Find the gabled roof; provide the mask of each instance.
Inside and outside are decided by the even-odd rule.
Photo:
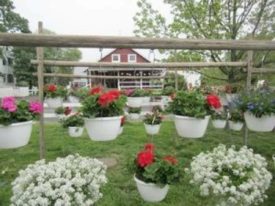
[[[115,53],[119,53],[118,51],[122,49],[128,49],[144,60],[144,62],[146,62],[150,63],[150,61],[142,55],[133,49],[131,48],[117,48],[107,54],[101,58],[98,62],[100,62],[105,59],[107,59],[105,58]]]

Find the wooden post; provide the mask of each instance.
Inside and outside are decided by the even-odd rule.
[[[175,73],[175,88],[177,92],[178,90],[178,71],[176,68]]]
[[[43,74],[44,70],[43,59],[44,61],[44,50],[42,47],[38,47],[37,50],[37,57],[38,65],[37,69],[38,77],[39,98],[39,100],[42,104],[43,106],[44,100],[43,94],[44,82],[44,78]],[[39,143],[40,159],[44,159],[45,157],[45,144],[44,125],[44,112],[43,110],[40,116],[39,123],[40,127],[39,132]],[[38,25],[38,32],[40,35],[43,31],[43,26],[42,22],[39,22]]]
[[[250,49],[247,53],[247,71],[246,88],[246,92],[248,93],[251,87],[251,81],[253,65],[253,51],[251,50]],[[245,123],[244,134],[244,145],[247,145],[248,143],[248,129]]]

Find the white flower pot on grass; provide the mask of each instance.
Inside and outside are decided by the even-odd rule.
[[[140,107],[142,105],[143,101],[143,97],[127,97],[127,103],[129,107]]]
[[[160,128],[160,124],[156,125],[144,124],[145,128],[147,134],[151,135],[155,135],[159,133]]]
[[[138,179],[134,176],[134,179],[136,183],[138,190],[143,200],[144,200],[148,202],[159,202],[163,200],[166,196],[168,192],[169,188],[169,185],[165,185],[164,187],[159,187],[158,185],[151,183],[146,183]]]
[[[74,103],[79,103],[79,98],[74,96],[71,96],[71,94],[68,98],[69,102]]]
[[[26,122],[14,123],[10,125],[6,126],[0,125],[0,148],[3,149],[16,148],[24,146],[28,144],[31,135],[32,127],[32,121],[28,121]]]
[[[213,127],[216,128],[221,129],[225,128],[227,120],[226,122],[226,120],[218,119],[214,119],[216,120],[212,120]]]
[[[64,98],[58,97],[54,98],[46,98],[45,101],[47,104],[49,108],[55,108],[62,107],[63,99]]]
[[[210,117],[211,116],[206,116],[205,118],[201,119],[191,117],[176,115],[175,114],[174,118],[176,130],[179,136],[189,138],[199,138],[203,137],[206,131]]]
[[[68,127],[68,132],[70,137],[78,137],[82,136],[84,128],[82,127]]]
[[[100,141],[107,141],[116,139],[119,133],[121,121],[122,116],[116,116],[114,117],[109,117],[89,118],[85,118],[85,126],[89,136],[91,140]]]
[[[242,129],[243,125],[243,123],[241,122],[237,122],[229,121],[229,128],[232,130],[236,131],[240,131]]]
[[[260,118],[255,117],[254,115],[249,112],[245,112],[244,115],[245,121],[247,126],[249,130],[259,132],[270,132],[273,130],[274,126],[274,121],[275,121],[274,117],[270,115],[270,116],[265,115]]]
[[[139,120],[140,118],[140,114],[138,113],[129,113],[129,116],[131,120]]]

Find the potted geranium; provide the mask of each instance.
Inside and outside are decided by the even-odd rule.
[[[178,91],[172,103],[171,101],[169,110],[174,114],[174,119],[177,132],[181,137],[194,138],[198,138],[203,137],[206,131],[208,124],[210,116],[208,115],[210,108],[218,109],[222,106],[219,99],[216,95],[209,95],[206,97],[198,91]]]
[[[131,120],[138,120],[140,118],[141,108],[142,107],[129,107],[128,110],[129,116]]]
[[[270,92],[264,91],[250,91],[249,93],[241,95],[239,102],[239,108],[243,113],[244,111],[244,118],[247,126],[249,130],[253,131],[262,132],[268,132],[272,131],[275,125],[275,94]]]
[[[121,117],[124,112],[123,108],[124,108],[126,100],[124,96],[117,90],[104,91],[101,87],[97,87],[91,89],[89,96],[84,99],[82,108],[82,112],[84,116],[85,126],[89,135],[92,140],[101,141],[106,141],[115,139],[119,134],[120,127],[121,121]]]
[[[127,105],[130,107],[141,107],[142,104],[144,99],[143,96],[144,98],[144,90],[142,89],[130,89],[123,92],[126,94],[127,98]]]
[[[34,101],[28,102],[25,100],[16,101],[15,97],[5,97],[1,99],[0,116],[0,148],[15,148],[20,147],[26,145],[29,141],[31,135],[32,127],[32,120],[41,113],[43,108],[41,103]]]
[[[88,157],[83,157],[77,154],[76,155],[72,155],[62,158],[58,158],[54,161],[46,163],[45,160],[40,160],[32,164],[28,165],[26,169],[19,171],[19,175],[12,183],[12,190],[11,205],[60,205],[64,206],[75,205],[87,206],[94,205],[104,195],[99,191],[103,185],[107,183],[106,171],[108,167],[98,160]]]
[[[139,192],[141,196],[145,201],[152,202],[158,202],[163,200],[166,196],[168,192],[169,185],[179,182],[180,176],[180,171],[177,159],[171,155],[161,156],[157,154],[154,150],[155,149],[153,144],[146,144],[143,150],[138,153],[134,161],[134,169],[135,173],[134,178]]]
[[[225,110],[221,110],[219,111],[214,111],[211,115],[212,123],[215,129],[216,128],[221,129],[225,128],[227,121],[228,114]]]
[[[80,137],[83,133],[84,127],[83,129],[84,124],[84,120],[82,114],[80,113],[75,113],[61,119],[62,126],[65,128],[69,128],[68,129],[69,136],[74,137]]]
[[[67,93],[66,89],[64,87],[55,85],[56,84],[48,84],[50,85],[45,85],[44,90],[45,101],[50,108],[56,108],[62,106],[63,100],[66,97]]]
[[[161,123],[163,118],[159,110],[157,109],[153,109],[152,113],[147,113],[145,116],[144,120],[143,120],[146,132],[150,135],[155,135],[159,133]]]
[[[232,130],[236,131],[240,131],[243,127],[244,118],[243,113],[239,110],[235,108],[230,111],[229,118],[229,128]]]
[[[203,152],[193,158],[193,160],[190,165],[190,168],[185,171],[191,176],[191,183],[199,188],[200,195],[205,197],[212,198],[214,202],[216,199],[216,204],[212,205],[257,205],[263,202],[267,197],[265,194],[271,183],[272,177],[271,173],[267,169],[267,161],[261,155],[253,153],[253,150],[248,148],[245,146],[237,150],[234,145],[227,149],[225,145],[220,145],[211,151],[205,153]]]

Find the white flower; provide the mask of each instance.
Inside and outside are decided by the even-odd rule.
[[[214,148],[212,152],[202,153],[194,157],[187,171],[192,176],[191,183],[199,185],[201,195],[205,196],[212,195],[220,196],[225,200],[221,203],[225,205],[248,205],[261,203],[267,196],[264,194],[270,185],[272,177],[271,173],[266,169],[267,165],[265,158],[258,154],[254,154],[252,149],[247,148],[246,146],[237,151],[234,145],[233,147],[227,149],[225,145],[219,145],[218,147]]]
[[[100,187],[107,182],[106,173],[106,166],[101,162],[96,159],[86,157],[82,157],[77,154],[75,155],[70,155],[64,158],[58,158],[53,162],[45,163],[45,160],[40,160],[35,163],[30,165],[24,170],[19,171],[19,176],[13,181],[12,186],[13,195],[11,198],[11,206],[23,205],[38,206],[36,205],[45,206],[51,205],[58,206],[62,206],[81,205],[85,206],[92,205],[101,198]]]

